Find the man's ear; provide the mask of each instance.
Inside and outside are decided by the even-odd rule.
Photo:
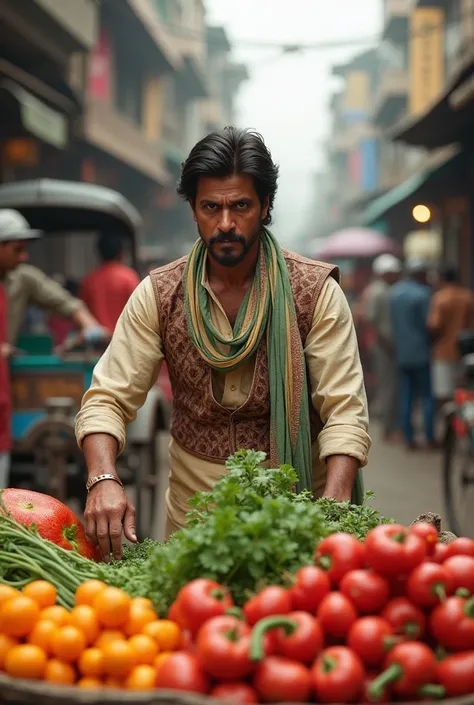
[[[269,197],[267,196],[263,204],[262,213],[262,222],[267,218],[269,211],[270,202],[269,201]]]

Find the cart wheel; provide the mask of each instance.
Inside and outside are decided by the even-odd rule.
[[[133,452],[136,460],[135,477],[135,484],[136,492],[135,499],[137,536],[139,541],[152,536],[158,512],[160,495],[163,484],[160,470],[161,460],[159,446],[164,431],[158,430],[150,443],[135,446]]]
[[[472,433],[464,438],[457,437],[451,423],[448,422],[443,448],[444,458],[443,479],[446,508],[450,528],[456,535],[474,537],[474,438]]]

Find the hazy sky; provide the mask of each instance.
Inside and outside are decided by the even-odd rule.
[[[206,0],[208,23],[225,25],[234,46],[234,58],[249,65],[251,77],[241,88],[238,101],[238,121],[240,126],[251,127],[262,133],[281,169],[279,193],[275,210],[275,231],[281,241],[290,242],[302,234],[312,187],[312,175],[322,162],[322,149],[329,127],[328,101],[333,90],[339,83],[331,75],[331,64],[343,62],[369,45],[343,48],[306,51],[300,54],[282,56],[278,48],[254,47],[249,42],[315,43],[376,37],[380,31],[382,0],[292,0],[288,2],[273,0]]]

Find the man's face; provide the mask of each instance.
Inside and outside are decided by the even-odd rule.
[[[400,277],[399,273],[393,272],[387,272],[383,277],[387,284],[391,286],[398,282]]]
[[[268,203],[262,207],[250,176],[244,174],[224,178],[200,177],[193,212],[199,233],[211,257],[218,263],[224,266],[233,267],[241,263],[258,240],[263,221],[268,214]]]
[[[0,271],[6,273],[15,269],[19,265],[28,261],[28,252],[26,242],[17,240],[3,243],[0,243]]]

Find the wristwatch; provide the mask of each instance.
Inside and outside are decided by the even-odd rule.
[[[110,473],[106,473],[92,477],[88,480],[86,484],[86,489],[88,493],[91,489],[91,488],[100,482],[106,480],[110,480],[114,481],[120,485],[123,490],[123,484],[120,480],[116,475]]]

